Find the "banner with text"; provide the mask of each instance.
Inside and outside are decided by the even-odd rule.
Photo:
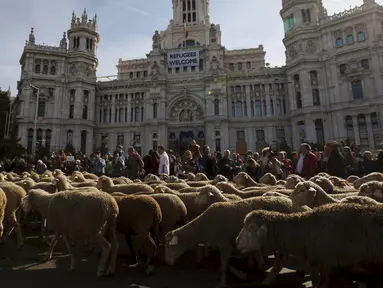
[[[187,51],[169,52],[168,55],[168,68],[181,67],[199,66],[199,50],[195,50],[197,51]]]

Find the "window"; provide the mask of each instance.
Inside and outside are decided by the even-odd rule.
[[[293,78],[294,84],[295,89],[300,89],[300,78],[299,74],[295,74]]]
[[[130,72],[129,74],[129,78],[132,79],[133,79],[134,76],[132,75],[134,75],[133,72]]]
[[[67,133],[67,145],[72,145],[73,141],[73,132],[72,130],[68,130]]]
[[[187,73],[188,71],[188,67],[183,67],[183,73]]]
[[[343,39],[341,38],[337,38],[336,41],[336,47],[339,48],[343,46]]]
[[[232,117],[235,117],[236,113],[235,112],[235,103],[233,100],[232,105]]]
[[[180,68],[178,67],[175,68],[175,73],[178,73],[176,74],[180,73]]]
[[[39,64],[38,63],[35,67],[35,73],[40,73],[41,71],[41,65]]]
[[[262,128],[262,130],[256,130],[256,149],[257,151],[261,151],[266,145],[265,136],[265,132]]]
[[[229,65],[229,69],[230,71],[234,71],[234,63],[230,63]],[[38,73],[39,73],[39,72],[38,71]]]
[[[216,152],[221,152],[221,140],[220,138],[216,138],[215,141],[215,148]]]
[[[365,36],[364,32],[360,31],[360,33],[359,31],[357,35],[358,39],[358,42],[364,42],[365,40]]]
[[[136,78],[139,79],[141,75],[140,76],[140,72],[136,72]]]
[[[283,114],[286,115],[286,102],[284,98],[282,101],[282,106]]]
[[[45,146],[48,150],[49,152],[51,147],[52,134],[52,130],[48,129],[46,131],[45,142]]]
[[[72,103],[69,107],[69,119],[74,119],[74,106]]]
[[[263,114],[261,115],[266,116],[267,116],[267,107],[266,100],[264,100],[262,101],[263,105]]]
[[[281,102],[278,98],[275,102],[275,114],[276,116],[281,115]]]
[[[124,112],[125,120],[124,118],[126,124],[128,121],[128,109],[126,108],[125,107]]]
[[[320,102],[319,91],[318,89],[313,89],[312,91],[313,101],[313,105],[316,106],[320,106]]]
[[[306,21],[306,10],[304,9],[301,10],[302,18],[302,22],[305,23]]]
[[[29,130],[28,128],[27,135],[27,154],[32,154],[33,139],[34,135],[34,131],[31,127]]]
[[[301,143],[305,141],[305,123],[303,121],[299,121],[297,124],[298,128],[298,130],[300,141]]]
[[[111,107],[108,111],[109,118],[108,121],[109,119],[108,123],[111,123],[111,115],[112,117]]]
[[[88,118],[88,106],[86,105],[83,106],[82,114],[82,118],[83,120],[87,120]]]
[[[196,70],[196,66],[191,66],[191,72],[195,72]]]
[[[322,145],[325,144],[324,130],[323,123],[322,119],[316,119],[315,122],[315,127],[316,133],[317,143]]]
[[[378,114],[376,112],[372,112],[374,113],[371,113],[371,123],[373,134],[374,141],[374,145],[375,147],[379,147],[379,146],[382,141],[380,140],[382,140],[380,131],[379,126]]]
[[[168,74],[172,74],[172,68],[168,68]]]
[[[55,66],[51,66],[50,70],[50,74],[53,75],[57,74],[56,73],[56,67]]]
[[[104,109],[103,112],[103,123],[107,123],[108,121],[108,109]]]
[[[348,45],[352,45],[354,43],[354,39],[353,35],[349,34],[348,36],[347,34],[347,43]]]
[[[247,117],[248,116],[247,109],[247,102],[245,101],[243,101],[243,107],[244,117]]]
[[[184,41],[181,43],[180,43],[178,47],[180,48],[185,47],[193,47],[200,46],[200,43],[199,42],[194,40],[189,39],[185,41]]]
[[[252,101],[250,102],[251,108],[251,117],[254,117],[255,115],[255,110],[254,101]]]
[[[242,106],[242,102],[241,101],[237,101],[235,105],[235,117],[240,118],[244,117],[243,116]]]
[[[125,146],[124,145],[124,134],[117,134],[117,145]]]
[[[220,100],[216,99],[213,101],[214,107],[214,115],[217,116],[220,114],[219,101]]]
[[[318,85],[318,79],[317,72],[315,71],[310,71],[310,75],[311,85]]]
[[[270,104],[271,116],[274,116],[274,101],[272,100],[270,100]]]
[[[345,76],[346,75],[347,65],[345,64],[341,64],[339,67],[340,74],[341,76]]]
[[[306,21],[307,23],[311,23],[311,16],[310,9],[306,9]]]
[[[252,63],[248,62],[246,64],[246,69],[249,70],[251,69],[251,64]]]
[[[157,117],[157,103],[153,103],[153,107],[152,105],[153,109],[153,119],[156,119]]]
[[[199,62],[199,71],[202,72],[204,71],[204,63],[203,59],[200,59]]]
[[[277,141],[280,143],[285,143],[285,131],[284,127],[275,127]]]
[[[261,102],[260,100],[256,100],[255,103],[255,115],[259,117],[260,116],[262,116],[262,107]]]
[[[42,129],[38,129],[37,132],[37,138],[36,142],[40,144],[38,145],[42,145],[43,141],[43,131]]]
[[[141,107],[141,122],[145,121],[144,120],[144,107]]]
[[[46,106],[45,101],[41,100],[39,100],[38,105],[38,117],[44,117],[45,115],[45,110]]]
[[[295,27],[296,21],[296,20],[293,14],[291,14],[287,17],[288,18],[284,20],[284,28],[286,34],[288,32]]]
[[[145,79],[148,75],[148,71],[144,71],[143,74],[143,75]]]
[[[86,155],[87,151],[86,150],[87,134],[87,132],[88,131],[84,130],[82,131],[81,132],[81,145],[80,150],[82,154]]]
[[[351,85],[353,97],[354,100],[363,99],[363,88],[362,81],[360,80],[355,80],[351,82]]]
[[[296,92],[296,104],[298,109],[301,108],[302,108],[302,97],[300,92]]]
[[[238,64],[238,71],[241,71],[243,67],[242,68],[242,63],[238,63],[237,66]]]
[[[135,116],[134,120],[135,122],[139,122],[141,118],[141,111],[140,107],[135,107]]]
[[[359,131],[360,140],[360,144],[363,150],[367,149],[369,148],[368,133],[367,127],[366,118],[364,114],[359,114],[357,117],[358,121]]]
[[[239,130],[241,131],[237,131],[237,143],[244,143],[246,142],[245,135],[245,131]]]
[[[364,59],[362,60],[361,61],[361,65],[363,68],[367,70],[370,69],[369,62],[369,60],[368,59]]]
[[[49,97],[53,97],[54,95],[55,89],[53,88],[48,88],[48,91]]]
[[[44,65],[43,68],[43,72],[41,73],[45,74],[48,74],[48,65]]]

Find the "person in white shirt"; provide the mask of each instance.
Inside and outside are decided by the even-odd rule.
[[[163,146],[158,146],[158,149],[157,149],[160,155],[159,164],[158,175],[160,175],[164,174],[169,175],[170,167],[169,157],[168,156]]]

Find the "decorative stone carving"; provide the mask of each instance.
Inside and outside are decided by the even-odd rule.
[[[75,76],[76,75],[78,74],[78,70],[75,64],[72,64],[71,68],[70,66],[70,71],[69,71],[71,75]]]
[[[221,69],[219,61],[218,61],[216,56],[213,56],[213,57],[210,64],[210,69],[212,76],[218,76],[220,71],[221,71]]]
[[[289,50],[288,53],[290,58],[294,59],[296,56],[297,58],[298,52],[295,45],[291,45],[288,50]]]
[[[158,61],[154,61],[154,62],[151,68],[151,76],[152,80],[157,80],[159,75],[159,66],[157,62]]]
[[[305,49],[306,52],[311,54],[316,52],[317,50],[317,48],[315,42],[312,40],[308,40],[306,44]]]
[[[365,25],[361,23],[360,23],[356,25],[355,24],[355,29],[357,33],[361,32],[365,32]]]
[[[160,35],[158,30],[156,30],[155,33],[152,38],[153,42],[152,46],[153,50],[161,48],[160,47]]]
[[[344,35],[346,36],[351,34],[352,36],[353,32],[353,28],[351,27],[346,27],[344,30]]]
[[[202,120],[203,114],[202,108],[192,100],[182,98],[172,107],[170,117],[175,120],[176,119],[180,122],[186,122],[197,121]]]
[[[216,43],[217,41],[217,29],[215,24],[211,24],[210,31],[210,43]]]
[[[341,38],[342,36],[342,31],[340,30],[336,30],[334,33],[334,37],[337,38]]]

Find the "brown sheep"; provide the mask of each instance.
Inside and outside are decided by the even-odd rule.
[[[362,184],[359,191],[358,196],[366,196],[371,198],[379,202],[383,202],[383,182],[375,181],[369,181],[369,182]]]
[[[147,192],[151,193],[155,190],[148,185],[143,183],[138,183],[119,185],[114,185],[111,178],[104,176],[103,176],[99,178],[99,179],[96,187],[101,190],[108,193],[119,192],[126,194],[134,194],[140,192]]]
[[[234,184],[227,182],[221,182],[216,185],[216,187],[220,190],[224,192],[222,193],[229,194],[234,194],[242,198],[243,199],[245,199],[253,197],[257,197],[261,196],[266,192],[272,191],[276,191],[286,195],[289,195],[292,191],[285,189],[278,190],[273,187],[268,186],[264,187],[261,188],[263,189],[256,189],[248,191],[243,191],[239,190],[232,185]]]
[[[192,180],[199,182],[202,181],[209,181],[208,177],[203,173],[198,173],[194,176],[196,177]]]
[[[353,184],[356,180],[360,179],[360,177],[353,175],[349,176],[346,180],[349,184]]]
[[[17,236],[17,248],[20,249],[23,247],[24,243],[20,225],[17,218],[16,213],[19,208],[22,204],[22,200],[26,195],[25,190],[21,187],[14,183],[8,182],[0,182],[0,187],[5,193],[7,199],[7,203],[5,211],[5,219],[9,225],[7,233],[4,233],[4,236],[2,240],[4,244],[7,240],[11,232],[12,232],[14,228]]]
[[[353,185],[355,189],[359,189],[360,188],[362,184],[372,181],[376,181],[383,182],[383,173],[375,172],[373,173],[371,173],[361,178],[354,181],[353,184]]]
[[[253,180],[248,174],[244,172],[241,172],[233,178],[233,182],[237,185],[247,187],[254,187],[265,186],[263,185],[258,183]]]
[[[43,182],[36,183],[33,179],[29,178],[26,178],[21,181],[14,183],[24,188],[25,191],[28,191],[32,189],[41,189],[49,193],[55,193],[57,190],[57,186],[51,183],[47,183]]]
[[[290,189],[294,189],[296,185],[297,184],[304,181],[304,180],[301,176],[294,174],[287,176],[286,181],[285,188]]]
[[[119,208],[119,213],[117,223],[117,231],[125,235],[125,238],[133,254],[139,257],[139,252],[143,252],[147,258],[145,264],[146,268],[146,273],[149,275],[153,273],[154,267],[152,261],[156,254],[156,245],[154,240],[157,240],[159,228],[162,218],[161,208],[157,202],[151,196],[142,196],[130,195],[120,196],[111,194],[115,198]],[[132,267],[137,267],[141,264],[137,263]]]
[[[191,187],[185,183],[187,182],[183,183],[167,183],[163,185],[166,186],[173,190],[177,190],[178,191],[184,188]]]
[[[267,173],[261,177],[259,181],[259,183],[262,183],[263,184],[275,186],[277,182],[277,181],[276,177],[272,174],[271,173]]]

